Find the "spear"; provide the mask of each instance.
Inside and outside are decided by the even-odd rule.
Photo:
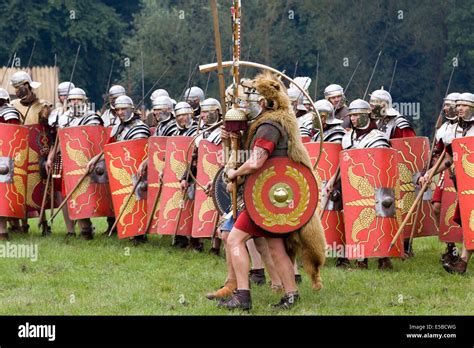
[[[319,53],[318,51],[317,58],[317,63],[316,72],[315,83],[314,100],[317,100],[318,86],[319,67]]]
[[[52,215],[48,221],[48,223],[51,223],[54,219],[60,210],[62,209],[69,199],[74,193],[82,183],[89,174],[89,173],[86,169],[86,171],[79,179],[77,183],[73,189],[69,192],[54,214],[55,215]],[[98,163],[101,158],[103,154],[103,150],[96,158],[93,163],[92,166],[93,167]]]
[[[442,119],[441,116],[444,105],[444,100],[443,98],[443,103],[436,122],[434,131],[432,139],[433,139],[427,162],[423,172],[425,172],[428,170],[431,164],[435,145],[436,145],[436,132],[440,125]],[[423,203],[420,203],[417,208],[410,235],[409,244],[409,251],[412,247],[412,243],[417,225],[419,214]],[[450,87],[454,71],[456,66],[453,65],[445,93],[444,97],[445,99],[449,92]],[[459,56],[459,51],[456,57],[457,59]]]
[[[1,84],[3,87],[3,82],[7,72],[9,69],[8,65],[10,64],[10,59],[7,65],[7,68],[6,68],[4,73],[2,77]],[[13,57],[13,59],[11,61],[11,65],[10,69],[13,68],[14,63],[16,58],[16,52],[15,50]],[[11,60],[11,57],[10,58]]]
[[[38,223],[39,227],[44,221],[44,216],[46,205],[46,199],[49,189],[53,190],[53,182],[52,177],[53,167],[49,171],[45,189],[43,196],[42,205],[40,211],[40,217]],[[59,148],[59,131],[57,131],[53,148],[52,150],[53,154],[52,160],[54,164],[54,162],[57,152]],[[75,59],[71,73],[69,82],[71,82],[74,75],[79,53],[80,51],[81,45],[79,44],[76,54]],[[51,217],[49,221],[51,221],[56,214],[53,210],[51,212]],[[56,70],[57,62],[56,60],[57,58],[55,54],[55,72]],[[69,83],[67,95],[71,88],[71,84]],[[51,193],[51,197],[52,195],[55,193]],[[54,201],[52,205],[53,208]]]
[[[394,66],[391,79],[390,85],[388,91],[390,93],[394,79],[395,74],[397,66],[397,64],[398,60],[395,60]]]
[[[54,167],[49,170],[47,181],[46,179],[46,186],[43,195],[43,200],[41,205],[40,216],[38,222],[38,226],[44,223],[44,212],[46,208],[46,197],[48,193],[48,189],[53,190],[53,182],[52,177]],[[52,161],[54,163],[59,147],[59,131],[57,131],[52,151],[53,153]],[[79,53],[81,49],[80,43],[77,49],[76,56],[74,59],[74,64],[72,67],[71,75],[68,82],[72,82],[72,79],[76,70],[77,58],[79,57]],[[55,209],[52,209],[50,219],[47,221],[52,222],[54,218],[61,209],[60,207],[56,212],[52,211]],[[71,83],[69,83],[67,91],[67,95],[71,89]],[[55,72],[56,70],[56,54],[55,56]],[[50,204],[52,208],[54,203],[54,202]],[[51,195],[52,197],[54,193],[52,191]],[[48,184],[52,184],[50,188]],[[61,207],[65,205],[61,204]],[[62,201],[65,202],[66,200]]]
[[[122,205],[118,215],[113,225],[110,229],[110,231],[108,235],[109,237],[111,236],[119,221],[123,215],[130,201],[133,196],[134,195],[139,183],[141,182],[141,177],[140,175],[133,186],[132,190],[127,197],[123,205]]]
[[[144,84],[144,66],[143,51],[141,51],[141,81],[142,87],[142,100],[144,100],[145,89]],[[142,119],[145,119],[145,105],[143,102],[141,109]]]
[[[390,251],[396,243],[396,242],[400,235],[403,231],[409,219],[417,207],[420,202],[432,179],[435,173],[441,165],[446,153],[446,149],[445,148],[436,163],[433,170],[430,174],[427,181],[423,185],[420,190],[413,204],[407,213],[407,214],[401,225],[400,225],[398,230],[391,242],[388,250]]]
[[[140,106],[148,96],[153,90],[155,87],[159,82],[165,75],[167,73],[171,66],[168,66],[167,68],[154,83],[152,86],[145,95],[144,95],[142,100],[137,104],[137,108],[141,107]]]
[[[295,64],[294,72],[293,77],[294,79],[296,76],[297,70],[299,61],[298,59]]]
[[[32,60],[33,54],[35,50],[37,40],[35,40],[33,45],[32,50],[30,54],[30,56],[28,62],[27,69],[31,68],[30,67],[30,65]]]
[[[359,66],[360,66],[362,60],[360,59],[357,64],[347,84],[344,90],[344,93],[347,93],[348,88],[350,85],[355,75],[356,71],[357,71]]]
[[[113,69],[115,61],[113,58],[109,74],[106,90],[103,96],[103,102],[101,112],[102,115],[105,110],[106,104],[107,106],[106,100],[108,93],[109,88],[110,86]]]
[[[221,38],[220,34],[218,14],[217,7],[217,0],[211,0],[211,7],[213,19],[214,37],[215,40],[216,56],[218,64],[218,71],[219,93],[221,102],[221,106],[223,109],[223,116],[226,112],[225,95],[225,84],[223,71],[222,64],[222,55]]]
[[[382,50],[380,50],[376,61],[374,66],[369,80],[365,91],[362,99],[366,99],[365,98],[367,94],[373,77],[377,66],[382,52]]]

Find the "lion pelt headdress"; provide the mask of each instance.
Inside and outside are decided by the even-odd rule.
[[[269,72],[264,72],[259,74],[252,80],[247,81],[244,85],[244,87],[250,87],[255,89],[260,95],[267,100],[267,108],[271,110],[285,109],[290,110],[290,102],[285,85],[282,82],[276,75]]]

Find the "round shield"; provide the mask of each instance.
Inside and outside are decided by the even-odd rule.
[[[230,212],[232,205],[231,197],[229,193],[226,189],[226,184],[224,180],[225,167],[220,168],[215,177],[213,183],[212,195],[214,203],[220,214],[220,215],[224,215]]]
[[[316,179],[310,169],[285,157],[275,157],[267,160],[257,172],[251,175],[247,179],[244,191],[244,199],[247,210],[252,220],[264,230],[273,233],[286,233],[296,231],[305,225],[312,218],[318,203],[318,189]]]

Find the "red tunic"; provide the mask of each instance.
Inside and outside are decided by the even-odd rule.
[[[257,130],[252,148],[259,147],[265,149],[270,156],[277,145],[280,135],[279,129],[269,124],[262,124]],[[237,218],[237,219],[233,227],[249,234],[255,238],[261,237],[278,238],[282,238],[287,236],[287,234],[276,234],[267,232],[255,224],[251,219],[246,209],[244,209]]]
[[[396,127],[391,138],[394,139],[411,137],[415,137],[416,135],[415,131],[411,128],[405,128],[401,129],[397,127]]]

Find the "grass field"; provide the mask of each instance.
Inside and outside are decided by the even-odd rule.
[[[206,242],[206,252],[200,253],[173,248],[169,237],[152,236],[149,243],[135,247],[126,240],[121,241],[99,235],[92,241],[85,241],[79,238],[66,240],[62,222],[60,218],[53,228],[53,235],[44,239],[37,230],[35,220],[31,220],[32,229],[29,235],[11,235],[10,243],[26,244],[33,243],[38,245],[39,256],[36,262],[23,258],[0,258],[0,315],[227,315],[231,314],[242,315],[241,311],[231,312],[216,308],[216,303],[205,298],[203,294],[222,285],[225,275],[225,259],[208,254],[209,242]],[[304,274],[300,290],[302,299],[298,305],[289,311],[274,311],[268,304],[278,302],[280,296],[271,292],[268,286],[252,287],[253,310],[249,313],[259,315],[472,315],[474,299],[473,291],[474,280],[472,268],[465,276],[450,275],[442,269],[439,259],[444,247],[435,237],[414,240],[415,258],[406,261],[394,260],[394,270],[382,272],[377,270],[376,262],[371,260],[368,271],[355,271],[341,270],[334,267],[334,260],[329,259],[322,273],[325,288],[319,292],[312,292],[308,278]],[[105,218],[94,221],[99,232],[105,230],[106,225]]]

